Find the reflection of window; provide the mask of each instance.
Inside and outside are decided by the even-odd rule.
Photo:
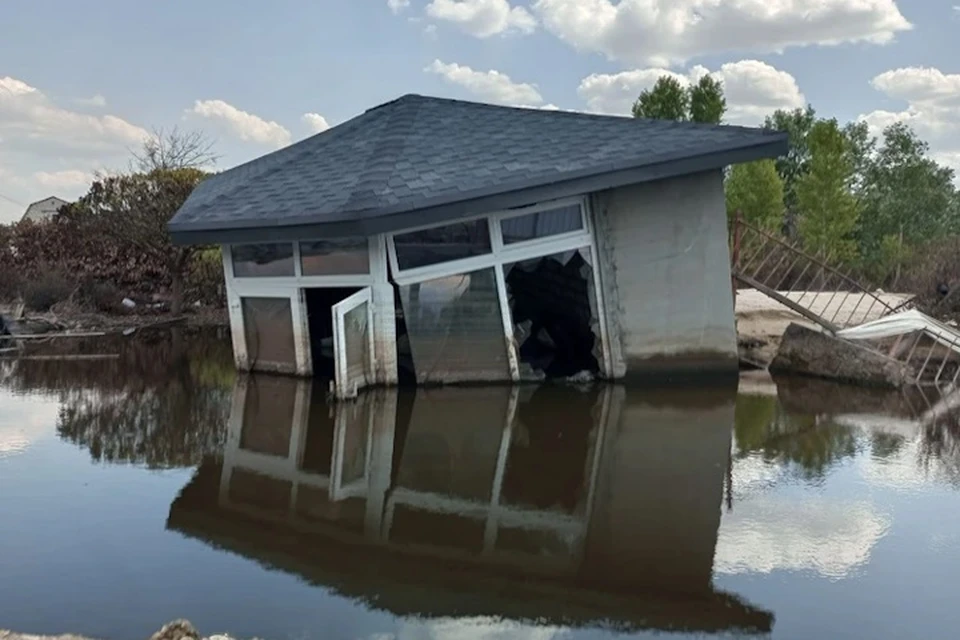
[[[368,240],[364,237],[348,238],[303,242],[300,243],[302,274],[306,276],[368,274],[370,270]]]
[[[291,307],[289,298],[242,298],[242,308],[247,354],[252,368],[258,369],[291,370],[295,368],[296,359]]]
[[[581,230],[584,227],[579,204],[573,204],[565,207],[523,215],[502,220],[501,227],[504,245]]]
[[[249,451],[286,458],[288,454],[293,420],[293,410],[297,386],[295,381],[281,376],[251,376],[244,405],[240,444],[240,448]]]
[[[293,256],[293,245],[288,243],[277,243],[273,244],[232,245],[231,250],[235,277],[279,277],[295,275]]]
[[[394,236],[398,265],[401,270],[414,268],[491,253],[491,248],[488,225],[486,219],[471,221],[402,234]]]
[[[400,295],[414,363],[419,381],[489,381],[509,379],[509,368],[494,270],[490,268],[469,273],[454,275],[400,287]]]

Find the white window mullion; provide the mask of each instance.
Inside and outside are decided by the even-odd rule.
[[[606,314],[606,306],[600,271],[599,254],[592,210],[588,202],[584,202],[583,209],[587,229],[590,241],[589,248],[592,263],[592,271],[598,321],[603,359],[603,370],[605,375],[612,379],[615,373]]]
[[[311,348],[307,312],[303,289],[296,288],[291,293],[289,297],[291,308],[295,353],[296,371],[298,375],[310,376],[313,372]]]
[[[518,347],[516,343],[511,310],[509,305],[503,265],[498,263],[494,268],[500,309],[511,379],[515,382],[520,380]]]
[[[492,252],[497,255],[503,248],[502,230],[500,224],[501,216],[490,216],[488,219],[488,227],[490,235]]]
[[[294,276],[294,277],[299,278],[302,276],[302,269],[300,243],[298,240],[293,243]]]

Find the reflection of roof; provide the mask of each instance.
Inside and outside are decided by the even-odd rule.
[[[266,567],[294,573],[308,582],[329,588],[344,596],[396,615],[428,618],[474,616],[496,616],[519,620],[534,620],[565,626],[615,626],[624,630],[664,629],[712,632],[736,629],[752,632],[770,632],[773,622],[772,614],[754,608],[727,594],[709,591],[701,597],[626,594],[579,587],[562,582],[513,572],[512,576],[500,565],[496,571],[481,565],[427,556],[423,552],[372,545],[342,529],[323,533],[320,527],[308,532],[258,519],[218,507],[217,499],[221,464],[207,459],[171,506],[167,527],[215,546],[254,559]]]
[[[506,107],[408,94],[317,135],[207,179],[196,189],[169,224],[175,239],[184,242],[263,241],[265,230],[274,239],[294,239],[309,231],[323,231],[322,236],[361,235],[412,227],[557,198],[718,168],[730,164],[781,155],[788,149],[785,134],[746,128]]]

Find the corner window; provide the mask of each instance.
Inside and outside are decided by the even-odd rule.
[[[579,203],[559,208],[504,219],[500,222],[504,245],[508,245],[520,242],[583,230],[583,220]]]
[[[353,237],[347,238],[309,241],[300,243],[300,249],[302,276],[347,275],[364,275],[370,273],[370,263],[369,242],[366,237]]]
[[[406,270],[461,259],[488,254],[492,251],[488,224],[486,219],[476,220],[395,235],[394,242],[399,270]]]
[[[289,243],[272,243],[270,244],[258,244],[232,245],[231,250],[234,273],[234,277],[283,277],[295,275],[293,253],[293,245]]]

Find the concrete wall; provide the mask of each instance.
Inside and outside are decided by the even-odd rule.
[[[592,194],[592,204],[615,376],[682,370],[737,370],[737,348],[722,174],[720,170]]]

